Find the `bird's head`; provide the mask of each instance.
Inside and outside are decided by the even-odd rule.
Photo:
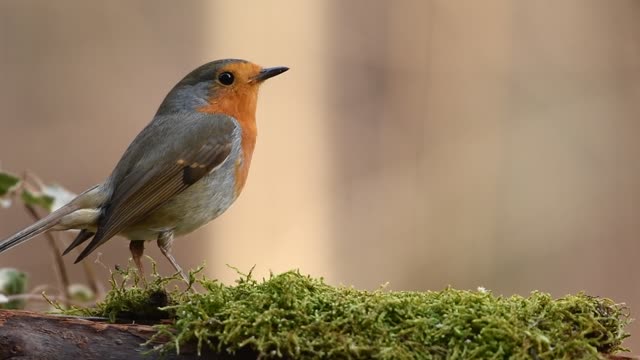
[[[255,115],[258,90],[261,84],[266,80],[287,71],[288,67],[278,67],[264,68],[248,61],[235,59],[226,59],[211,62],[201,66],[194,70],[182,79],[169,93],[158,110],[158,114],[163,114],[181,111],[196,111],[210,113],[223,113],[238,118],[250,114]]]

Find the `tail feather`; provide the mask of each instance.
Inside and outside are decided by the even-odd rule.
[[[10,237],[0,243],[0,253],[19,245],[44,232],[52,228],[60,222],[61,218],[80,208],[76,204],[71,203],[59,209]]]
[[[90,231],[86,229],[84,229],[80,231],[80,232],[74,240],[66,249],[63,253],[63,257],[65,255],[75,248],[83,243],[95,235],[95,233]]]
[[[42,219],[12,236],[0,242],[0,253],[10,249],[27,241],[34,237],[51,229],[60,224],[63,218],[77,210],[82,209],[97,209],[106,199],[107,193],[103,191],[101,185],[95,185],[82,193],[70,202]],[[70,228],[69,224],[61,224],[64,229]],[[75,225],[79,218],[73,218],[72,225]],[[86,214],[82,214],[87,220]],[[85,232],[82,236],[86,236]]]

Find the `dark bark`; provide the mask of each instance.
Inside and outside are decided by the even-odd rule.
[[[202,357],[198,358],[195,346],[187,346],[181,349],[181,354],[177,355],[174,351],[163,354],[148,351],[152,349],[141,345],[151,338],[154,333],[152,326],[137,324],[113,324],[72,317],[49,315],[24,311],[0,310],[0,359],[70,359],[74,360],[87,359],[255,359],[258,355],[249,351],[233,356],[216,354],[203,348]]]

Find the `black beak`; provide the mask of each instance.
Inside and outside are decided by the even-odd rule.
[[[252,82],[261,82],[285,72],[290,69],[287,67],[273,67],[269,68],[265,68],[260,71],[256,76],[251,79]]]

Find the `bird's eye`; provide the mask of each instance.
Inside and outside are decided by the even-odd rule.
[[[232,73],[228,72],[224,72],[218,75],[218,80],[221,84],[226,85],[231,85],[234,81],[234,77]]]

